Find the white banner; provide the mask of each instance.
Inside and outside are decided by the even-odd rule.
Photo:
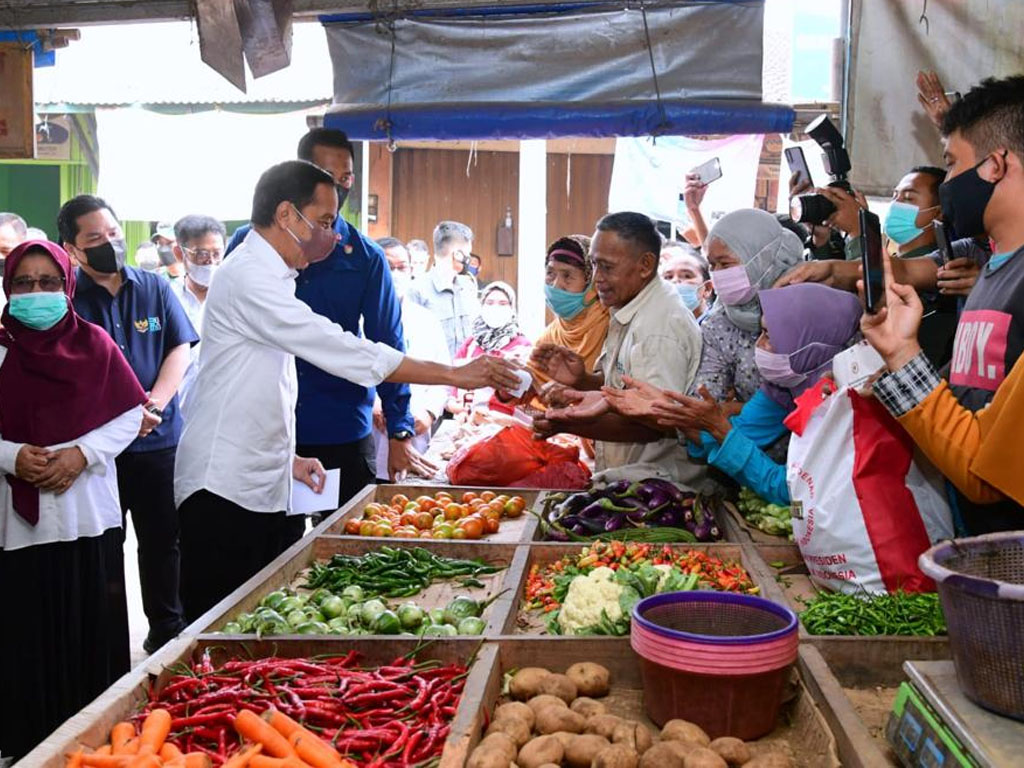
[[[98,194],[109,202],[122,220],[169,221],[190,213],[201,213],[223,220],[249,220],[254,189],[259,176],[273,164],[294,158],[298,140],[307,130],[304,112],[253,115],[214,111],[182,115],[165,115],[139,108],[96,109],[100,164]]]
[[[609,199],[609,211],[637,210],[657,219],[676,222],[684,226],[690,223],[683,204],[679,199],[687,172],[705,162],[718,157],[723,176],[708,186],[701,209],[709,227],[728,212],[753,206],[758,166],[764,137],[760,134],[734,136],[722,139],[705,141],[686,137],[628,138],[617,139]]]

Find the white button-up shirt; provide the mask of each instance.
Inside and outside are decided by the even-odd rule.
[[[172,291],[180,300],[196,332],[202,334],[201,328],[204,310],[204,302],[199,299],[189,286],[188,280],[184,278],[172,284]],[[183,408],[188,394],[196,379],[198,372],[198,362],[201,346],[201,342],[190,347],[190,362],[183,377],[178,389],[179,405]]]
[[[605,385],[622,389],[624,374],[657,387],[684,393],[689,392],[699,366],[702,344],[701,332],[693,315],[684,305],[673,287],[657,276],[630,302],[612,313],[605,344],[595,367],[603,372]],[[596,469],[600,471],[636,464],[656,465],[672,480],[691,484],[702,479],[703,469],[691,464],[685,449],[680,446],[676,437],[667,437],[650,443],[596,442]]]
[[[312,310],[295,296],[295,273],[267,241],[253,229],[218,270],[205,302],[198,376],[183,410],[186,424],[178,447],[175,470],[175,497],[177,506],[198,490],[206,490],[251,511],[272,513],[289,510],[295,442],[295,407],[297,398],[296,355],[328,372],[365,387],[376,386],[399,366],[405,355],[390,347],[356,337]]]

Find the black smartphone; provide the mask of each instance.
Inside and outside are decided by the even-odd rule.
[[[796,172],[798,175],[798,183],[809,183],[813,188],[813,183],[807,163],[802,148],[798,146],[786,148],[784,154],[791,173]]]
[[[932,221],[933,230],[935,235],[937,247],[943,265],[947,264],[954,258],[951,246],[951,234],[950,229],[946,223],[941,220],[937,219]]]
[[[879,217],[867,210],[861,209],[859,213],[861,254],[862,260],[865,306],[868,313],[874,314],[882,304],[882,297],[884,288],[883,271],[881,227]]]
[[[702,184],[706,185],[722,177],[722,172],[719,158],[716,157],[692,169],[690,172],[698,175]]]

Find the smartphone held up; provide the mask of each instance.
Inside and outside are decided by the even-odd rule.
[[[884,281],[881,224],[878,216],[862,208],[859,212],[859,220],[861,233],[860,238],[865,306],[866,311],[870,314],[875,314],[883,303]]]

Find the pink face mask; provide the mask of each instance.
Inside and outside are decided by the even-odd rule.
[[[711,279],[717,296],[726,306],[736,306],[745,304],[755,297],[757,289],[751,285],[745,266],[736,266],[729,268],[711,271]]]
[[[333,231],[312,223],[295,207],[296,214],[310,227],[312,234],[309,240],[302,240],[290,230],[287,230],[299,245],[305,260],[310,264],[325,260],[333,250],[338,241],[338,235]]]
[[[768,382],[784,388],[791,388],[802,384],[806,379],[806,375],[793,371],[790,362],[790,355],[771,352],[755,346],[754,355],[754,361],[763,379]]]

